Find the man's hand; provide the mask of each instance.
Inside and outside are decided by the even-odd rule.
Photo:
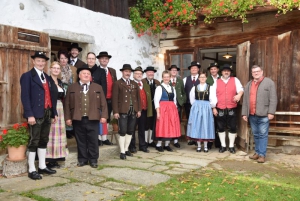
[[[28,123],[29,125],[33,125],[37,123],[36,122],[35,117],[28,117]]]
[[[101,118],[100,121],[100,123],[106,123],[106,119],[105,118]]]
[[[141,111],[137,112],[136,116],[138,119],[141,115],[141,112],[139,112]]]
[[[216,108],[213,108],[213,112],[214,116],[217,116],[218,114],[218,112]]]
[[[248,120],[247,116],[242,116],[243,120],[247,122],[248,122]]]
[[[72,120],[66,120],[66,125],[71,126],[72,126]]]
[[[51,120],[51,123],[54,124],[57,122],[58,116],[55,116],[54,119]]]
[[[119,113],[115,113],[114,116],[115,119],[119,119],[120,118]]]
[[[239,102],[241,97],[240,95],[235,95],[233,98],[235,102]]]
[[[275,117],[274,116],[273,114],[268,114],[268,119],[271,120]]]

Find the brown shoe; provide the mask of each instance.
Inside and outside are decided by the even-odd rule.
[[[259,158],[257,160],[258,163],[264,163],[265,161],[265,157],[261,156],[259,156]]]
[[[259,156],[256,152],[253,156],[249,156],[249,158],[253,160],[257,160],[259,157]]]

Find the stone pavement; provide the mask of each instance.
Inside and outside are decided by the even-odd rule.
[[[99,169],[94,169],[89,166],[76,167],[76,146],[69,146],[70,154],[62,168],[57,170],[57,174],[50,176],[44,176],[42,180],[33,181],[28,178],[27,175],[9,179],[5,178],[0,178],[0,200],[24,201],[35,200],[28,197],[38,196],[41,198],[48,198],[59,201],[81,201],[85,200],[90,201],[107,200],[111,200],[123,195],[125,191],[134,191],[146,186],[150,186],[165,182],[175,175],[186,173],[195,169],[199,169],[209,165],[217,169],[223,169],[219,164],[213,163],[219,160],[230,160],[249,161],[247,153],[239,151],[235,154],[231,154],[227,152],[220,154],[216,148],[207,153],[201,152],[197,154],[195,146],[188,146],[185,142],[181,142],[182,149],[174,148],[174,152],[164,152],[160,153],[153,148],[149,148],[150,153],[139,152],[132,157],[127,157],[127,160],[120,160],[117,145],[100,147],[101,156],[99,160]],[[300,167],[300,155],[292,155],[278,154],[269,152],[266,164],[281,163],[287,167]]]

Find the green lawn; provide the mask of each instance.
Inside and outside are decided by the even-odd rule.
[[[300,178],[291,176],[283,177],[273,172],[269,173],[266,178],[264,174],[250,173],[237,173],[234,171],[220,171],[212,169],[207,170],[196,170],[184,175],[176,176],[171,179],[167,182],[148,188],[144,187],[138,191],[128,192],[123,196],[117,199],[119,201],[153,200],[158,201],[181,200],[179,201],[186,200],[190,201],[197,200],[216,200],[220,201],[225,200],[268,200],[272,201],[279,200],[300,200]]]

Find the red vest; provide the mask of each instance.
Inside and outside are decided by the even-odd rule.
[[[140,96],[141,100],[142,110],[146,110],[147,108],[147,100],[146,93],[144,89],[140,89]]]
[[[108,72],[106,77],[107,81],[107,92],[106,99],[111,99],[112,95],[112,92],[113,80],[109,70],[107,69]]]
[[[216,92],[218,101],[216,107],[220,109],[224,109],[228,108],[228,109],[237,107],[237,103],[233,100],[233,97],[237,94],[236,91],[235,79],[234,77],[230,77],[229,82],[228,80],[227,85],[222,79],[218,79],[217,82],[217,88]]]
[[[46,80],[46,83],[43,83],[43,87],[45,92],[44,95],[45,93],[44,100],[44,107],[45,109],[49,108],[47,107],[52,108],[52,105],[50,93],[48,82]]]

